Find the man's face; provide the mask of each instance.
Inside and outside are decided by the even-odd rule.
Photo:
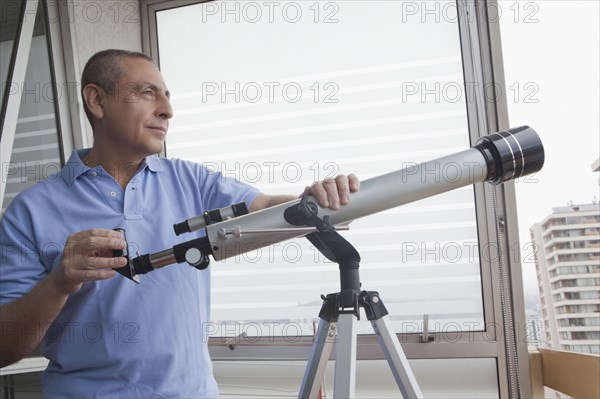
[[[104,104],[104,115],[101,121],[103,138],[118,152],[123,152],[142,157],[158,153],[163,150],[169,121],[173,114],[169,99],[169,94],[161,74],[154,64],[144,59],[138,58],[123,58],[122,63],[125,73],[120,81],[116,92],[112,95],[108,95]]]

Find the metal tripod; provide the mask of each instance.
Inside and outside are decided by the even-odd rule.
[[[327,363],[334,345],[336,345],[336,361],[334,379],[334,398],[353,398],[355,393],[356,353],[357,335],[355,325],[360,316],[360,308],[364,308],[368,319],[371,323],[398,386],[404,398],[424,398],[398,340],[386,316],[388,313],[378,293],[373,291],[361,291],[359,272],[360,255],[354,247],[336,231],[326,215],[322,220],[316,216],[316,207],[303,197],[300,203],[285,210],[285,220],[292,224],[316,227],[318,232],[309,234],[305,237],[326,257],[331,261],[338,263],[340,272],[340,292],[321,297],[324,301],[319,315],[320,319],[316,339],[313,345],[298,398],[317,398],[323,379]]]
[[[298,398],[317,398],[323,379],[327,363],[334,345],[336,345],[336,358],[334,380],[334,398],[353,398],[355,393],[356,355],[356,347],[357,337],[355,325],[357,315],[352,310],[349,314],[343,307],[345,293],[343,289],[341,292],[327,295],[320,313],[320,320],[317,334],[305,372]],[[399,342],[390,325],[386,316],[387,312],[377,292],[364,291],[351,295],[358,298],[358,305],[364,308],[387,360],[396,382],[404,398],[424,398]]]

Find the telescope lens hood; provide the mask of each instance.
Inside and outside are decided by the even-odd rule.
[[[486,161],[488,172],[487,181],[495,185],[539,171],[542,167],[545,159],[543,146],[540,139],[535,130],[527,126],[521,126],[485,136],[480,138],[474,147],[481,151]]]

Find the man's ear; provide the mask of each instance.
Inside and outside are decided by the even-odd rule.
[[[104,112],[104,105],[105,93],[103,89],[97,85],[90,83],[83,88],[82,94],[83,100],[86,104],[89,110],[94,117],[98,119],[102,119]]]

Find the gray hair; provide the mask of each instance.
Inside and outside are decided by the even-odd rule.
[[[88,60],[84,68],[81,79],[81,94],[83,98],[83,89],[89,84],[96,84],[109,94],[115,94],[119,81],[126,74],[122,64],[123,58],[140,58],[154,63],[153,59],[145,54],[139,52],[116,49],[108,49],[96,53]],[[84,99],[83,103],[85,113],[92,127],[94,127],[92,115]]]

